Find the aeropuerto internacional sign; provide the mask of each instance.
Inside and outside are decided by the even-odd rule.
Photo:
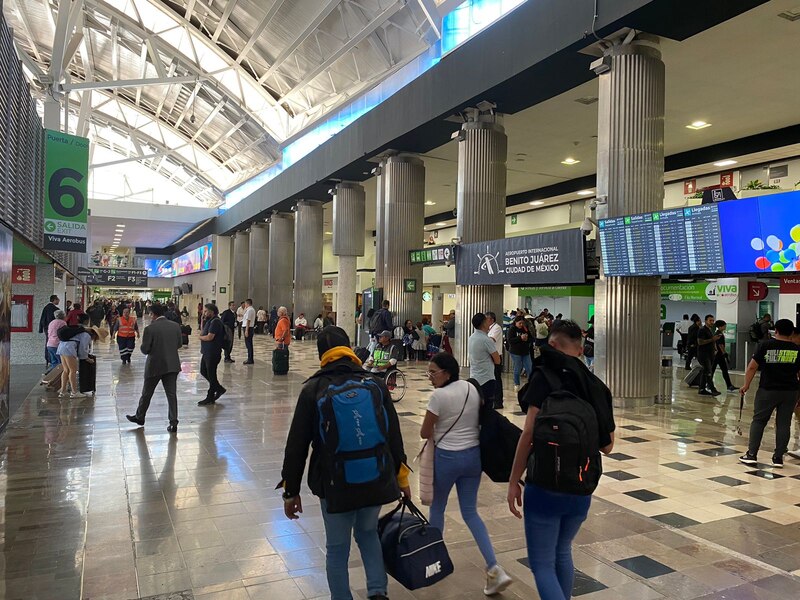
[[[532,285],[585,283],[584,235],[577,229],[565,230],[462,245],[458,249],[456,265],[456,284],[461,285]]]

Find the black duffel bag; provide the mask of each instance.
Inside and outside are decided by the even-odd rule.
[[[492,481],[505,483],[509,482],[517,447],[522,430],[503,415],[494,410],[491,406],[484,406],[481,411],[479,438],[482,470]]]
[[[394,509],[379,519],[378,528],[386,571],[391,576],[407,589],[413,590],[430,586],[442,580],[453,572],[454,568],[440,531],[430,525],[425,517],[409,499],[403,499]]]

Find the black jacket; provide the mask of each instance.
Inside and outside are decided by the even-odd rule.
[[[223,324],[230,328],[233,332],[236,328],[236,315],[231,309],[227,309],[220,314],[220,319],[222,320]]]
[[[308,484],[312,493],[320,498],[324,497],[322,480],[326,476],[320,455],[319,412],[316,404],[331,383],[337,383],[346,379],[354,372],[362,374],[364,370],[346,357],[325,366],[306,381],[300,393],[286,442],[282,472],[282,477],[285,482],[285,493],[292,496],[299,495],[309,447],[313,448],[309,463]],[[385,410],[388,416],[389,448],[395,463],[396,471],[399,471],[401,464],[406,462],[399,422],[390,394],[382,379],[376,378],[383,392]]]
[[[696,349],[697,345],[698,335],[700,328],[697,323],[692,323],[688,330],[688,337],[687,342],[689,348],[695,347]]]
[[[386,330],[391,331],[393,330],[393,320],[391,312],[387,309],[381,307],[374,315],[370,324],[370,332],[372,335],[376,335]]]
[[[55,318],[55,312],[59,310],[57,306],[50,301],[43,309],[41,314],[39,326],[39,333],[47,333],[49,325]]]
[[[521,330],[517,328],[515,323],[513,323],[508,327],[507,334],[509,353],[516,355],[526,355],[530,353],[530,349],[533,341],[534,336],[531,332],[527,324],[523,321],[525,328]],[[527,340],[524,340],[520,337],[525,333],[529,334]]]

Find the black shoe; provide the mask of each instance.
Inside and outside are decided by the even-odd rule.
[[[170,433],[177,433],[177,424],[173,424],[175,425],[168,425],[167,430]]]
[[[735,386],[732,385],[727,387],[727,391],[732,393],[735,392],[736,392],[740,389]]]
[[[775,455],[773,455],[772,459],[772,463],[771,463],[774,468],[783,468],[784,464],[783,460],[783,456]]]
[[[722,393],[715,388],[712,388],[710,391],[713,396],[720,396],[721,394]]]
[[[711,396],[713,395],[712,392],[706,389],[702,389],[697,393],[700,395],[707,396]]]
[[[216,399],[211,397],[208,397],[198,402],[197,403],[198,406],[205,406],[210,405],[215,403]]]
[[[127,420],[140,426],[144,426],[145,422],[143,419],[139,419],[134,415],[126,415]]]
[[[215,399],[219,399],[221,396],[227,392],[227,389],[223,387],[222,387],[216,392],[215,397]]]
[[[388,596],[387,596],[383,594],[376,594],[378,595],[373,595],[368,597],[368,600],[389,600]]]
[[[757,464],[757,459],[756,455],[752,454],[749,451],[739,458],[739,461],[745,464],[749,465],[753,465]]]
[[[504,406],[503,402],[494,402],[493,404],[493,408],[498,410],[504,408]]]
[[[227,358],[223,360],[225,361],[223,362],[228,363],[235,363],[235,361],[233,359]]]
[[[254,361],[251,361],[247,360],[249,361],[245,361],[241,364],[246,365],[253,365],[254,363]]]

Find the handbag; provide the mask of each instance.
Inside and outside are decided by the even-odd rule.
[[[421,502],[424,506],[431,506],[433,501],[434,489],[434,470],[435,448],[453,428],[458,422],[462,416],[469,398],[470,391],[468,387],[467,397],[457,418],[444,434],[439,438],[438,442],[433,442],[431,438],[426,441],[415,460],[419,465],[419,495]]]
[[[454,568],[440,531],[436,528],[432,527],[422,513],[408,498],[404,498],[394,509],[379,519],[378,528],[385,568],[388,573],[407,589],[412,590],[430,586],[440,581],[453,572]]]

